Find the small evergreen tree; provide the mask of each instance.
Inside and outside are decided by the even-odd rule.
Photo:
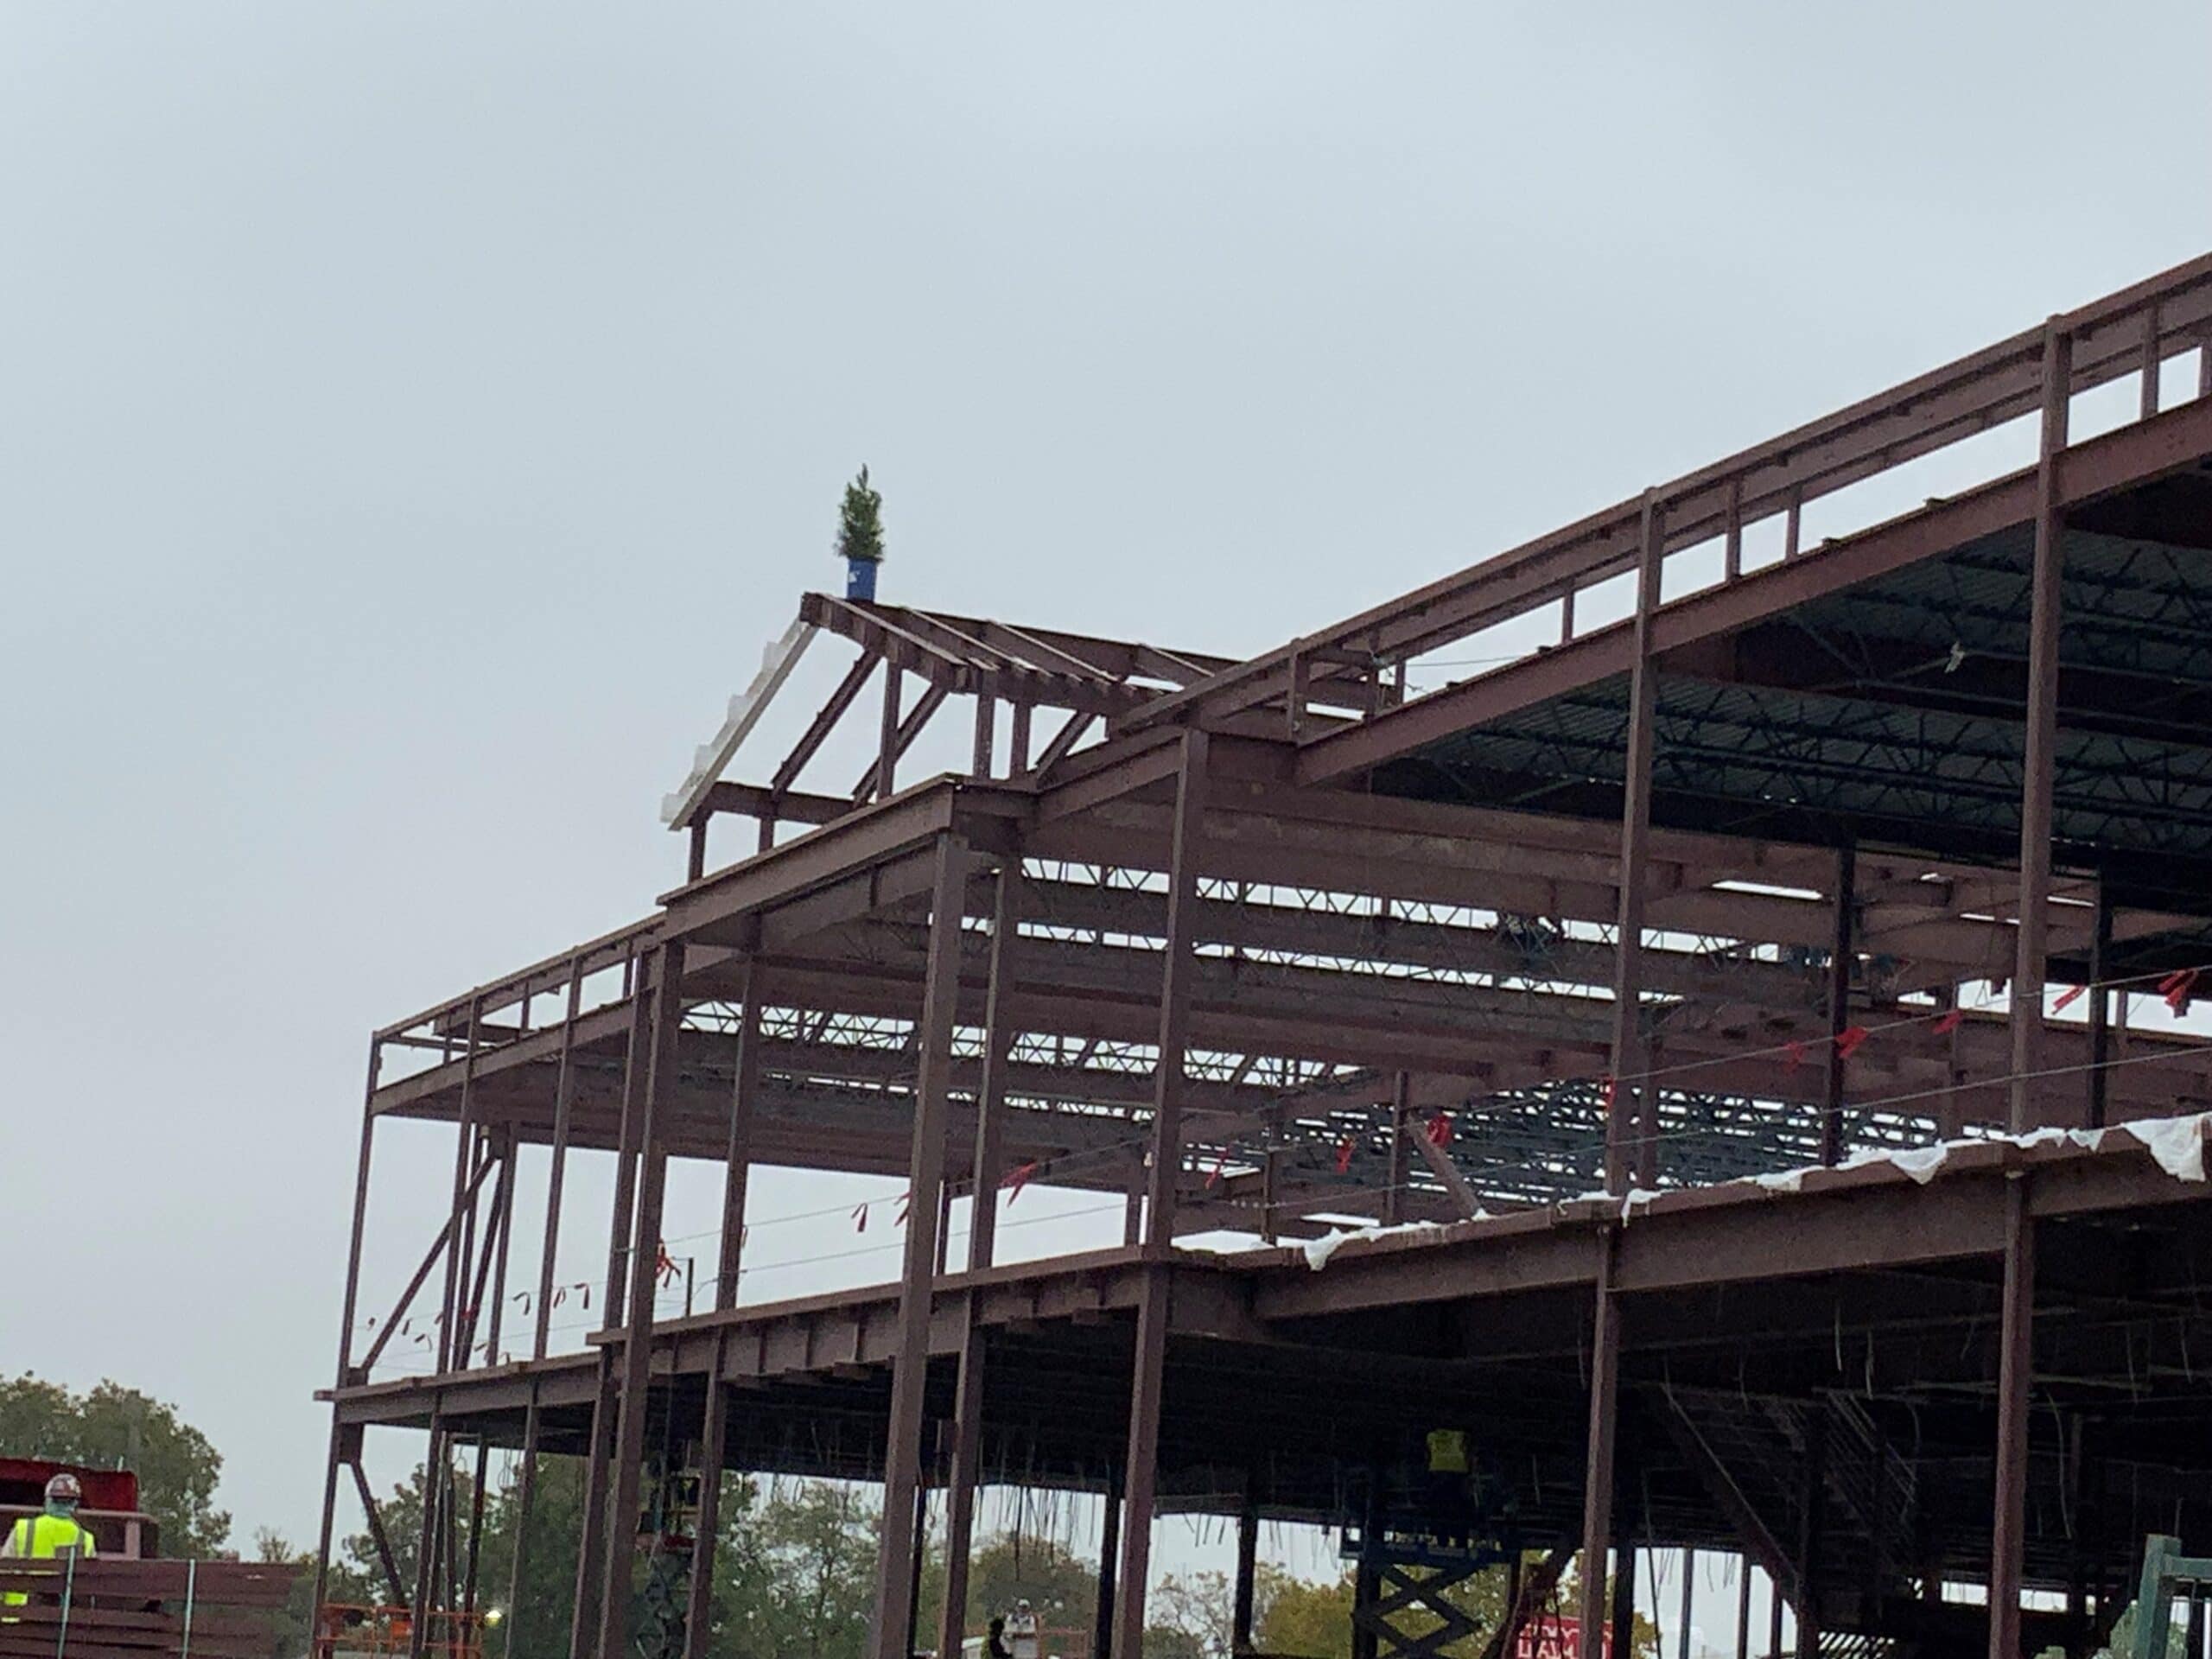
[[[872,564],[880,563],[884,557],[884,543],[880,516],[881,493],[869,486],[868,468],[863,464],[855,479],[844,488],[836,550],[842,559]]]

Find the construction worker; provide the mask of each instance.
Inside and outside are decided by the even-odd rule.
[[[1467,1547],[1471,1529],[1470,1478],[1471,1471],[1467,1433],[1458,1428],[1435,1428],[1427,1433],[1426,1489],[1432,1526],[1441,1541],[1460,1548]]]
[[[65,1472],[54,1475],[44,1488],[44,1513],[16,1521],[0,1547],[0,1559],[49,1560],[69,1553],[90,1559],[97,1554],[92,1533],[74,1517],[82,1500],[81,1485],[74,1476]],[[28,1595],[19,1592],[0,1596],[0,1603],[10,1605],[25,1605]]]

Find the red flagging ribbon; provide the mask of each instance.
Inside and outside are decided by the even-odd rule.
[[[1866,1027],[1853,1025],[1846,1028],[1835,1038],[1835,1053],[1840,1060],[1847,1059],[1868,1039],[1870,1033]]]
[[[2062,1011],[2081,998],[2088,988],[2086,985],[2077,985],[2066,989],[2056,1000],[2053,1005],[2053,1012]]]
[[[1440,1148],[1449,1145],[1453,1137],[1453,1126],[1451,1116],[1447,1112],[1439,1111],[1428,1120],[1426,1128],[1427,1138],[1430,1145]]]
[[[1355,1152],[1355,1143],[1351,1138],[1348,1137],[1340,1141],[1336,1150],[1335,1165],[1338,1174],[1344,1174],[1349,1173]]]
[[[899,1199],[894,1225],[903,1227],[907,1224],[911,1211],[912,1195],[911,1187]]]
[[[1602,1105],[1609,1110],[1616,1102],[1618,1091],[1618,1079],[1609,1073],[1602,1080]]]
[[[2199,976],[2199,969],[2193,968],[2174,971],[2159,982],[2158,989],[2168,1007],[2177,1016],[2186,1011]]]
[[[1007,1173],[1000,1184],[1001,1190],[1008,1191],[1010,1205],[1033,1177],[1038,1167],[1037,1162],[1033,1160],[1017,1166]]]
[[[1947,1034],[1956,1030],[1963,1021],[1965,1010],[1955,1007],[1943,1013],[1934,1023],[1931,1029],[1935,1034]]]
[[[859,1233],[864,1233],[868,1224],[868,1205],[865,1202],[856,1206],[850,1214],[855,1224],[855,1230]]]
[[[657,1253],[654,1270],[656,1281],[664,1285],[673,1282],[678,1273],[677,1266],[669,1253],[664,1242],[657,1243]]]
[[[1787,1058],[1787,1069],[1794,1072],[1800,1065],[1805,1058],[1806,1046],[1802,1040],[1790,1039],[1784,1044]]]

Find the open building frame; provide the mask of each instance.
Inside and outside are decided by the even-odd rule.
[[[574,1655],[626,1652],[631,1540],[651,1468],[779,1470],[884,1483],[874,1656],[957,1649],[978,1483],[1023,1481],[1107,1497],[1097,1654],[1140,1653],[1153,1518],[1173,1509],[1240,1516],[1239,1636],[1249,1640],[1253,1532],[1262,1516],[1344,1524],[1351,1492],[1422,1426],[1461,1418],[1522,1483],[1525,1538],[1556,1563],[1656,1547],[1730,1551],[1764,1568],[1796,1614],[1798,1652],[2086,1652],[2120,1612],[2144,1532],[2212,1535],[2212,1406],[2193,1369],[2212,1351],[2201,1114],[2212,1107],[2212,1046],[2173,1023],[2212,947],[2212,257],[2155,278],[1253,660],[811,594],[665,811],[689,840],[688,878],[638,923],[381,1029],[372,1044],[321,1535],[327,1563],[339,1493],[371,1427],[428,1432],[434,1462],[494,1446],[588,1459]],[[907,1176],[899,1282],[837,1298],[740,1303],[747,1181],[760,1164]],[[454,1125],[450,1211],[392,1314],[365,1335],[360,1255],[378,1125],[395,1117]],[[584,1149],[616,1158],[600,1326],[578,1354],[549,1342],[566,1160]],[[726,1190],[708,1307],[671,1320],[654,1297],[668,1160],[719,1163]],[[1000,1266],[995,1231],[1008,1180],[1097,1190],[1126,1217],[1118,1249]],[[1808,522],[1957,442],[2026,426],[2030,466],[1828,537]],[[855,656],[794,751],[760,783],[723,776],[802,651],[826,638]],[[431,1505],[406,1601],[473,1602],[480,1521]],[[950,1579],[943,1631],[912,1630],[916,1514],[931,1485],[944,1492]],[[849,789],[800,787],[826,736],[876,687],[876,760]],[[899,768],[927,724],[967,705],[975,726],[968,770],[901,785]],[[393,1330],[419,1297],[435,1306],[433,1374],[378,1378]],[[551,1149],[544,1237],[512,1238],[519,1146]],[[1426,1651],[1392,1635],[1383,1568],[1362,1566],[1361,1652]],[[718,1483],[703,1484],[688,1651],[702,1650]],[[1512,659],[1427,689],[1427,665],[1504,637]],[[1354,1222],[1437,1224],[1343,1242],[1318,1272],[1299,1245]],[[757,825],[744,856],[716,863],[715,826]],[[1620,1614],[1583,1573],[1582,1628]],[[958,1196],[979,1199],[960,1259],[947,1220]],[[514,1289],[532,1289],[533,1329],[502,1327]],[[1179,1242],[1225,1231],[1262,1241],[1229,1253]]]

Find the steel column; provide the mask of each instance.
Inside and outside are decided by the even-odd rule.
[[[1840,1162],[1842,1154],[1846,1058],[1841,1039],[1850,1022],[1850,991],[1854,949],[1855,845],[1847,840],[1837,851],[1832,940],[1827,982],[1827,1051],[1819,1142],[1820,1161],[1827,1166]]]
[[[753,1128],[759,1095],[763,1041],[761,1034],[762,976],[758,967],[749,964],[746,971],[729,1127],[725,1154],[725,1179],[714,1306],[723,1312],[735,1306],[741,1285]]]
[[[1633,1656],[1634,1594],[1637,1548],[1632,1539],[1624,1537],[1617,1542],[1611,1591],[1611,1651],[1617,1656]]]
[[[1033,713],[1032,706],[1027,700],[1014,702],[1011,717],[1009,738],[1009,777],[1020,777],[1029,770]]]
[[[2009,1125],[2016,1134],[2030,1128],[2032,1076],[2042,1070],[2056,754],[2064,528],[2060,467],[2068,437],[2072,354],[2070,337],[2054,318],[2044,334],[2044,396],[2037,479],[2026,707],[2016,965],[2011,995],[2012,1063],[2009,1096]]]
[[[458,1321],[457,1299],[465,1287],[461,1281],[466,1249],[462,1248],[464,1196],[471,1167],[475,1128],[473,1093],[482,1000],[481,992],[471,996],[467,1006],[467,1050],[463,1057],[456,1130],[456,1149],[452,1188],[450,1247],[447,1255],[436,1352],[437,1370],[442,1373],[452,1369],[452,1347]],[[467,1213],[473,1217],[475,1210],[471,1203]]]
[[[1259,1514],[1253,1497],[1249,1490],[1238,1514],[1232,1615],[1231,1652],[1238,1655],[1249,1651],[1253,1644],[1255,1604],[1256,1550]]]
[[[1738,1559],[1738,1585],[1735,1659],[1750,1659],[1750,1621],[1751,1604],[1751,1563],[1748,1555],[1739,1554]]]
[[[1196,729],[1183,736],[1172,833],[1152,1141],[1152,1162],[1147,1192],[1147,1244],[1162,1252],[1173,1244],[1182,1160],[1181,1104],[1185,1086],[1185,1063],[1198,909],[1197,888],[1207,792],[1208,735]],[[1132,1496],[1141,1487],[1149,1494],[1151,1473],[1131,1464],[1126,1471]],[[1138,1532],[1134,1508],[1129,1534]]]
[[[1006,1077],[1013,1034],[1003,1013],[1014,952],[1019,858],[1012,855],[1001,862],[994,884],[992,933],[976,1139],[971,1159],[971,1220],[967,1268],[972,1273],[994,1262]],[[963,1300],[963,1325],[947,1480],[944,1592],[938,1649],[941,1653],[956,1654],[965,1632],[976,1491],[979,1476],[982,1398],[987,1357],[971,1292]]]
[[[968,852],[964,838],[949,832],[938,837],[922,1010],[917,1035],[918,1059],[906,1230],[886,1459],[886,1480],[870,1650],[876,1659],[904,1659],[912,1612],[908,1591],[916,1494],[919,1488],[940,1190],[944,1173],[951,1044],[956,1016]]]
[[[2036,1262],[2034,1224],[2029,1205],[2029,1179],[2017,1172],[2007,1181],[2005,1221],[1994,1503],[1989,1589],[1989,1659],[2020,1659],[2020,1595],[2024,1562],[2033,1305]]]
[[[534,1358],[544,1358],[548,1349],[556,1258],[571,1134],[575,1080],[573,1056],[574,1037],[581,1009],[582,958],[579,956],[572,961],[556,1072],[543,1236],[537,1296],[532,1351]]]
[[[633,967],[630,976],[631,1018],[627,1034],[613,1192],[611,1207],[607,1266],[602,1300],[602,1324],[610,1329],[621,1323],[624,1316],[625,1264],[636,1198],[652,1026],[652,998],[644,976]]]
[[[702,1416],[700,1458],[700,1495],[691,1562],[683,1651],[684,1659],[705,1659],[709,1631],[720,1519],[719,1509],[725,1455],[728,1403],[721,1380],[727,1335],[716,1338],[712,1370],[708,1376]]]
[[[1816,1397],[1807,1426],[1802,1467],[1796,1558],[1798,1592],[1796,1606],[1796,1652],[1798,1659],[1818,1659],[1821,1559],[1825,1542],[1822,1519],[1825,1501],[1828,1424],[1824,1403]]]
[[[1142,1655],[1152,1524],[1154,1515],[1171,1283],[1169,1268],[1157,1264],[1147,1272],[1139,1298],[1128,1446],[1123,1465],[1125,1485],[1120,1560],[1116,1573],[1116,1613],[1111,1652],[1131,1656]]]
[[[676,1092],[685,947],[680,940],[664,944],[657,950],[653,1009],[639,1137],[641,1173],[630,1241],[626,1332],[623,1340],[607,1560],[600,1610],[600,1653],[613,1656],[627,1651],[631,1549],[637,1523],[648,1404],[652,1337],[655,1317],[656,1265],[665,1188],[666,1160],[661,1144],[661,1116]]]
[[[376,1550],[392,1605],[404,1605],[408,1597],[382,1517],[361,1464],[357,1460],[348,1464],[373,1546]]]
[[[1411,1113],[1412,1078],[1410,1072],[1401,1071],[1394,1075],[1388,1147],[1387,1185],[1383,1198],[1382,1217],[1385,1224],[1395,1224],[1403,1219],[1405,1192],[1408,1177],[1407,1154]]]
[[[409,1659],[423,1659],[432,1604],[441,1516],[449,1484],[448,1464],[448,1457],[442,1417],[434,1407],[429,1427],[429,1448],[423,1468],[422,1512],[419,1523],[414,1590],[410,1601]]]
[[[995,731],[996,699],[989,695],[980,694],[976,696],[973,748],[971,758],[971,775],[981,779],[990,779],[993,772]]]
[[[506,1618],[516,1622],[507,1638],[509,1651],[514,1652],[523,1610],[522,1592],[528,1554],[530,1526],[536,1497],[537,1444],[541,1414],[539,1385],[533,1377],[528,1393],[515,1495],[516,1507],[509,1589],[505,1605]]]
[[[340,1389],[352,1383],[352,1334],[359,1313],[359,1292],[371,1173],[375,1117],[372,1108],[380,1066],[380,1043],[371,1038],[359,1146],[334,1387]],[[336,1403],[333,1402],[311,1609],[318,1612],[327,1597],[339,1471],[345,1441]]]
[[[1679,1621],[1678,1648],[1679,1659],[1691,1659],[1691,1637],[1694,1570],[1697,1553],[1695,1548],[1686,1548],[1680,1554],[1683,1575]]]
[[[1618,906],[1613,993],[1615,1002],[1611,1058],[1612,1099],[1605,1116],[1605,1168],[1607,1190],[1617,1194],[1626,1192],[1633,1164],[1627,1128],[1640,1121],[1635,1102],[1650,1089],[1643,1072],[1640,1009],[1642,939],[1646,908],[1646,885],[1656,741],[1656,667],[1651,650],[1652,619],[1661,602],[1664,552],[1664,513],[1655,497],[1648,491],[1643,500],[1628,717],[1619,862]]]
[[[1586,1631],[1599,1630],[1606,1615],[1605,1567],[1608,1547],[1611,1538],[1616,1440],[1618,1422],[1620,1314],[1613,1287],[1618,1239],[1609,1227],[1599,1235],[1589,1380],[1589,1408],[1579,1606],[1580,1628]]]
[[[895,770],[899,751],[899,709],[904,671],[895,664],[887,659],[884,665],[885,676],[879,747],[874,783],[874,796],[878,800],[888,799],[895,791]]]
[[[1121,1467],[1117,1464],[1109,1469],[1102,1515],[1102,1534],[1094,1621],[1092,1659],[1110,1659],[1114,1619],[1116,1604],[1116,1579],[1118,1561],[1124,1493]]]
[[[1002,1174],[1006,1084],[1014,1033],[1005,1002],[1015,989],[1014,969],[1019,928],[1020,859],[1017,854],[1002,861],[994,883],[992,927],[976,1137],[971,1160],[972,1211],[967,1265],[970,1271],[991,1266],[995,1260],[998,1185]]]
[[[2111,1007],[2113,993],[2106,988],[2113,940],[2113,917],[2107,880],[2101,870],[2096,882],[2094,918],[2088,969],[2089,987],[2088,1029],[2090,1055],[2084,1126],[2093,1128],[2103,1127],[2107,1120],[2108,1090],[2107,1072],[2111,1058]]]
[[[613,1351],[603,1346],[599,1352],[597,1384],[586,1456],[586,1482],[571,1622],[570,1659],[592,1659],[596,1649],[599,1567],[607,1546],[607,1503],[610,1472],[608,1444],[615,1408]],[[626,1534],[620,1540],[626,1560],[629,1541]]]

